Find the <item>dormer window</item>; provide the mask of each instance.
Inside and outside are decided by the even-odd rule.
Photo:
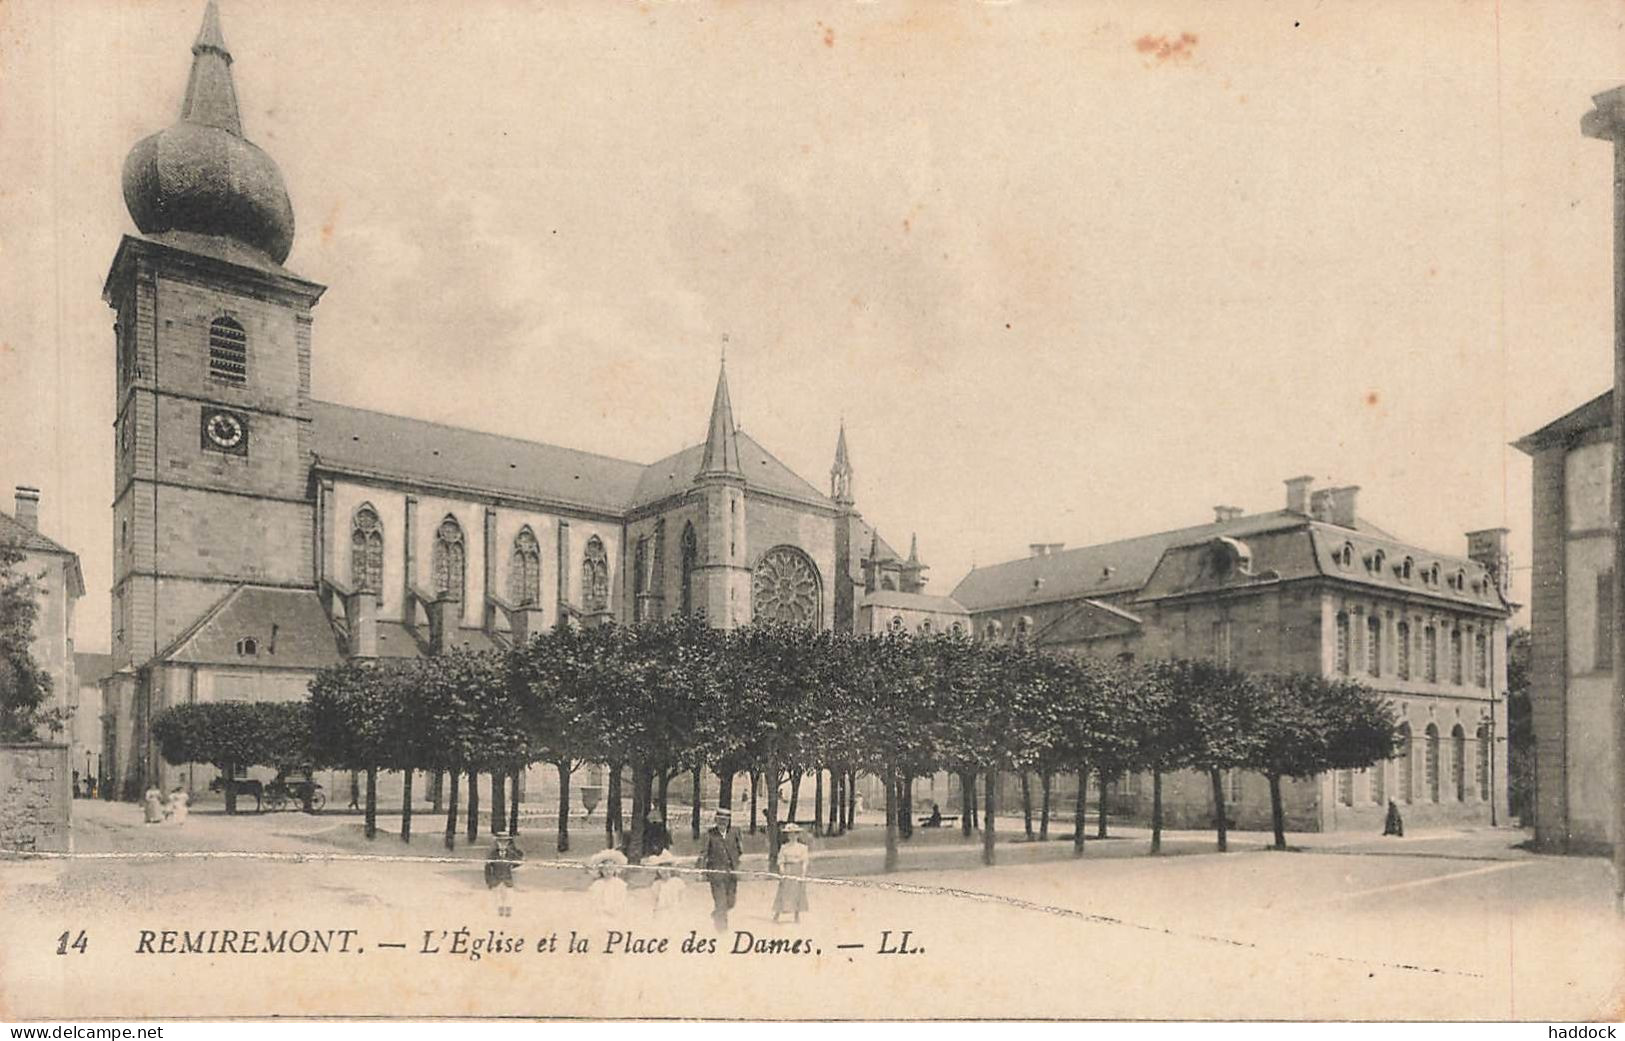
[[[1376,549],[1371,555],[1369,559],[1369,570],[1373,573],[1379,575],[1381,574],[1385,564],[1385,553],[1380,549]]]
[[[1340,548],[1333,553],[1333,559],[1341,569],[1347,570],[1351,568],[1354,558],[1354,549],[1351,543],[1345,542]]]
[[[1398,577],[1403,581],[1408,582],[1412,580],[1414,571],[1414,562],[1413,558],[1407,556],[1397,568]]]
[[[237,652],[240,656],[249,657],[256,657],[258,652],[257,641],[254,637],[246,636],[238,640],[236,646]]]

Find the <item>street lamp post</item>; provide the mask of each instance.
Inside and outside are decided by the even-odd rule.
[[[1613,749],[1612,838],[1616,912],[1625,916],[1625,633],[1619,624],[1625,615],[1625,87],[1618,87],[1593,97],[1595,107],[1582,118],[1581,131],[1586,136],[1614,143],[1614,305],[1615,327],[1612,426],[1613,445],[1612,516],[1614,527],[1614,602],[1613,679],[1614,736]]]

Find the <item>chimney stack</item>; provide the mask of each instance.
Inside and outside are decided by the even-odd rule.
[[[19,485],[15,487],[15,519],[30,530],[38,531],[38,506],[40,498],[40,489],[31,486]]]
[[[1306,515],[1310,513],[1310,491],[1313,484],[1314,478],[1310,476],[1299,476],[1285,480],[1287,492],[1285,510]]]
[[[1215,523],[1226,523],[1240,518],[1243,514],[1242,508],[1234,506],[1222,505],[1217,505],[1213,507]]]
[[[1492,581],[1504,597],[1509,592],[1510,558],[1508,547],[1509,529],[1503,527],[1467,532],[1468,548],[1468,558],[1486,567]]]

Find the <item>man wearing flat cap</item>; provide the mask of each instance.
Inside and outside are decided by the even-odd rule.
[[[728,925],[728,914],[735,904],[737,891],[737,871],[742,855],[742,838],[740,832],[732,826],[731,811],[725,807],[718,807],[714,813],[712,825],[705,835],[705,843],[699,866],[709,872],[707,876],[714,901],[713,922],[718,933],[726,932]]]

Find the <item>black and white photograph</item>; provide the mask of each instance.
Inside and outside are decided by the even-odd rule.
[[[0,0],[0,1021],[21,1022],[244,1020],[1374,1022],[1592,1024],[1625,1018],[1625,530],[1620,522],[1625,420],[1625,8],[1612,0],[1366,0],[1347,3],[981,0],[473,0],[458,5],[366,0]]]

